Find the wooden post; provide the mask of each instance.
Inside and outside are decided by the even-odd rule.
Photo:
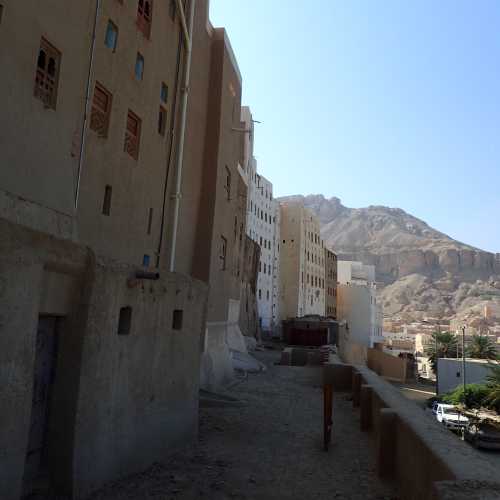
[[[360,390],[360,428],[362,431],[366,431],[370,430],[372,422],[372,388],[370,385],[362,384]]]
[[[362,379],[361,375],[359,372],[353,371],[352,392],[352,397],[353,407],[359,407],[360,401],[360,390]]]
[[[328,448],[331,441],[332,426],[333,398],[333,387],[331,383],[325,383],[323,386],[324,413],[324,450],[328,452]]]
[[[397,413],[393,410],[389,408],[380,408],[379,429],[377,447],[377,473],[380,478],[387,479],[394,477],[395,475],[397,444]]]

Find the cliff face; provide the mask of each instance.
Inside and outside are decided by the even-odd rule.
[[[478,299],[471,306],[478,310],[478,302],[488,295],[488,300],[500,301],[500,289],[490,286],[490,282],[498,281],[500,274],[500,254],[492,254],[455,240],[431,227],[423,221],[397,208],[378,206],[356,209],[345,207],[338,198],[327,199],[320,195],[298,196],[285,197],[280,200],[300,200],[318,216],[322,225],[322,234],[326,244],[338,254],[340,259],[357,260],[376,266],[377,280],[381,285],[381,294],[386,310],[395,314],[404,312],[416,317],[423,314],[432,314],[452,317],[460,312],[462,303],[465,299],[462,288],[457,301],[454,296],[459,290],[461,284],[480,282],[481,294],[476,289]],[[412,287],[420,293],[402,293],[402,283],[405,290]]]

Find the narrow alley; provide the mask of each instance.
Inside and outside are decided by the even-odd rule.
[[[333,443],[328,453],[322,451],[322,390],[306,380],[300,367],[275,366],[279,356],[279,350],[267,350],[255,354],[267,367],[267,372],[253,375],[233,388],[230,394],[246,402],[245,406],[237,408],[205,408],[200,410],[200,428],[198,442],[189,449],[174,456],[165,464],[158,464],[143,473],[110,485],[92,496],[92,500],[156,499],[160,500],[227,499],[249,500],[254,499],[298,500],[327,499],[396,499],[394,488],[383,484],[376,477],[369,435],[360,433],[358,412],[352,412],[352,404],[347,394],[339,394],[334,400],[334,420]]]

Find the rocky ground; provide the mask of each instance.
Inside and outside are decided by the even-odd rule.
[[[279,359],[279,351],[258,352],[256,356],[269,367],[265,373],[253,375],[233,389],[230,394],[247,402],[242,408],[213,408],[201,410],[199,440],[187,450],[172,457],[165,464],[158,464],[141,474],[127,478],[96,493],[90,500],[141,500],[145,499],[178,500],[204,499],[209,500],[249,500],[378,499],[397,499],[393,487],[379,482],[374,471],[372,447],[369,436],[359,431],[359,418],[347,396],[339,394],[334,401],[334,431],[333,444],[329,452],[322,451],[322,391],[296,376],[301,368],[275,366],[274,362]]]

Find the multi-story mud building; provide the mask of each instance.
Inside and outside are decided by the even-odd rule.
[[[337,318],[337,255],[332,251],[326,247],[324,249],[325,275],[325,300],[326,298],[325,312],[326,316]]]
[[[218,354],[220,336],[227,335],[239,297],[241,253],[245,232],[246,185],[239,170],[243,152],[242,135],[232,130],[240,126],[241,78],[225,31],[210,26],[207,1],[94,0],[38,2],[0,1],[0,62],[7,70],[0,80],[1,109],[0,134],[0,498],[9,500],[42,488],[73,497],[83,497],[109,480],[144,469],[193,437],[197,431],[198,392],[200,380],[200,357],[209,364]],[[219,374],[204,369],[202,380],[208,385]]]
[[[323,316],[325,312],[325,277],[324,244],[320,234],[320,225],[316,216],[300,202],[289,201],[280,203],[281,220],[280,281],[280,295],[281,303],[280,308],[283,320],[313,314]]]

